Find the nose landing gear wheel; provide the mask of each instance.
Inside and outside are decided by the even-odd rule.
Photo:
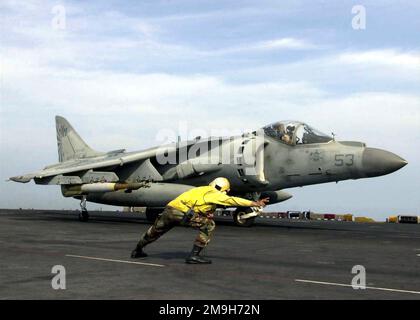
[[[255,217],[250,218],[246,219],[243,219],[240,217],[251,212],[253,210],[249,208],[237,208],[233,214],[233,218],[235,225],[242,227],[251,227],[255,222]]]

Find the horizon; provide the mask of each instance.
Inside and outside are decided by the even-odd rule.
[[[361,141],[372,147],[388,150],[406,159],[409,164],[399,171],[380,177],[284,189],[294,197],[285,202],[267,207],[267,211],[288,211],[341,212],[383,220],[392,215],[406,214],[420,216],[420,93],[420,42],[418,37],[420,4],[407,2],[343,1],[339,3],[319,1],[284,2],[270,1],[240,3],[182,0],[175,3],[166,1],[89,2],[32,0],[22,3],[6,0],[0,4],[1,35],[0,58],[1,85],[0,106],[0,206],[9,208],[30,207],[79,209],[78,201],[64,199],[58,187],[6,182],[9,177],[35,171],[58,161],[54,116],[60,114],[68,119],[83,139],[95,150],[140,150],[158,145],[163,129],[186,137],[216,131],[236,132],[252,128],[257,129],[275,121],[296,119],[327,133],[334,132],[337,140]],[[113,207],[88,203],[88,209]]]

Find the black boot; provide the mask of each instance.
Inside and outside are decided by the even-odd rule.
[[[149,256],[143,251],[143,247],[139,245],[138,244],[134,250],[133,250],[131,254],[131,258],[136,258],[145,257]]]
[[[196,245],[194,245],[192,250],[190,256],[186,258],[185,262],[188,264],[211,264],[212,262],[212,261],[203,257],[199,255],[203,248]]]

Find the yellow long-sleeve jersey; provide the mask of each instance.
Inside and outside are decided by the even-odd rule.
[[[206,214],[215,210],[217,205],[230,206],[241,206],[248,207],[252,206],[252,201],[242,198],[229,196],[211,186],[205,186],[201,187],[197,187],[185,192],[167,204],[169,206],[185,213],[191,208],[198,213]]]

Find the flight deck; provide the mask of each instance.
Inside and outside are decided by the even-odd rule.
[[[250,228],[235,227],[230,218],[219,217],[213,239],[204,253],[214,261],[212,265],[185,265],[184,260],[190,250],[197,231],[177,226],[145,249],[150,257],[132,260],[130,254],[140,236],[151,224],[142,216],[130,213],[104,212],[91,212],[90,222],[79,222],[75,211],[15,210],[3,209],[0,213],[0,299],[420,299],[420,224],[359,223],[351,222],[275,219],[257,218],[256,225]],[[66,289],[52,289],[52,268],[57,265],[64,266],[66,275]],[[362,266],[366,272],[366,289],[354,289],[352,280],[357,274],[353,273],[355,266]]]

